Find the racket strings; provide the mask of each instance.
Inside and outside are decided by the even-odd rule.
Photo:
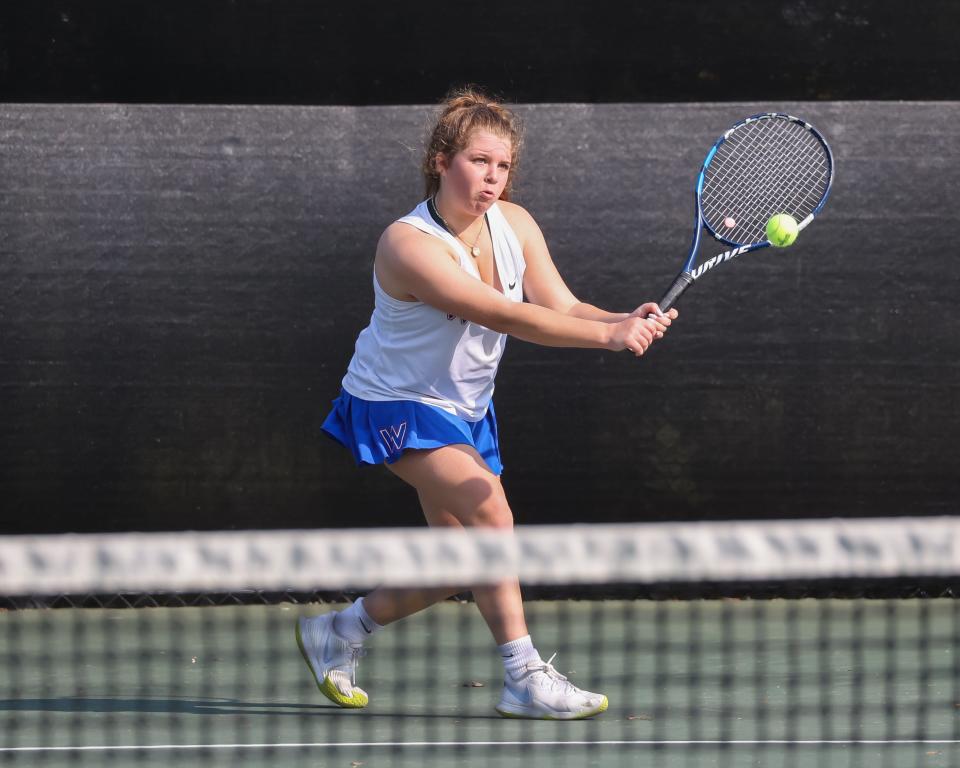
[[[725,209],[726,215],[735,218],[739,214],[741,240],[744,233],[749,233],[749,240],[762,240],[765,221],[774,213],[787,212],[802,220],[815,207],[826,184],[817,184],[825,178],[826,165],[821,169],[804,162],[804,156],[790,137],[783,135],[781,126],[776,126],[759,140],[732,142],[725,148],[721,145],[713,178],[704,195],[707,208],[715,210],[717,220]]]
[[[701,197],[702,215],[712,230],[726,239],[741,244],[750,244],[765,241],[766,220],[778,213],[788,213],[800,222],[816,209],[829,187],[830,165],[827,152],[816,135],[799,122],[784,117],[770,117],[747,123],[733,131],[719,147],[706,172]]]
[[[807,147],[797,145],[793,136],[785,135],[782,126],[773,125],[763,136],[751,135],[738,142],[730,141],[728,145],[721,145],[710,183],[706,184],[703,198],[706,218],[712,227],[719,227],[727,216],[738,221],[737,232],[731,234],[718,228],[727,238],[742,242],[757,242],[765,239],[765,224],[770,215],[786,211],[801,221],[815,208],[825,188],[828,169],[826,161],[820,167],[805,161]]]
[[[824,188],[828,169],[825,153],[817,140],[805,129],[794,123],[774,122],[768,119],[766,131],[762,134],[756,131],[739,142],[729,140],[718,149],[718,156],[722,160],[714,165],[716,194],[732,190],[739,191],[741,198],[746,191],[754,201],[772,195],[775,202],[783,202],[793,198],[816,197],[817,202]],[[796,127],[801,131],[786,131],[787,127]],[[799,136],[809,141],[798,142]],[[815,183],[819,180],[825,181],[822,185]],[[813,181],[812,186],[804,181]]]

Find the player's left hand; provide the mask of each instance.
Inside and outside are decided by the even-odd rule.
[[[656,338],[662,338],[672,321],[678,318],[678,312],[675,308],[671,308],[667,313],[662,313],[656,302],[648,302],[643,304],[630,314],[652,320],[656,326]]]

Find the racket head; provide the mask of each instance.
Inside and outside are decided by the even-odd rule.
[[[833,183],[834,163],[832,151],[821,133],[805,120],[783,113],[761,113],[744,119],[735,124],[716,141],[707,154],[697,179],[696,198],[699,220],[716,240],[735,247],[769,245],[765,225],[772,215],[783,213],[793,216],[802,231],[824,207]]]

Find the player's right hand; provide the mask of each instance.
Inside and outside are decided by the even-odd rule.
[[[626,319],[610,326],[610,333],[607,348],[613,351],[630,350],[637,356],[641,356],[653,342],[658,331],[656,322],[652,319],[631,316]]]
[[[655,339],[661,339],[664,335],[673,320],[677,319],[678,313],[675,308],[670,308],[666,314],[662,312],[657,304],[653,302],[649,302],[640,306],[631,314],[637,316],[647,318],[655,322],[657,331],[655,335]]]

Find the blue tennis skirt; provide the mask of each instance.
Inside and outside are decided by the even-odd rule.
[[[349,449],[358,465],[390,464],[396,462],[407,449],[431,449],[453,444],[465,444],[474,447],[494,474],[501,475],[503,468],[500,456],[497,424],[492,401],[483,419],[476,422],[466,421],[438,407],[408,400],[384,401],[370,401],[355,397],[343,389],[333,402],[332,409],[322,425],[322,430]]]

